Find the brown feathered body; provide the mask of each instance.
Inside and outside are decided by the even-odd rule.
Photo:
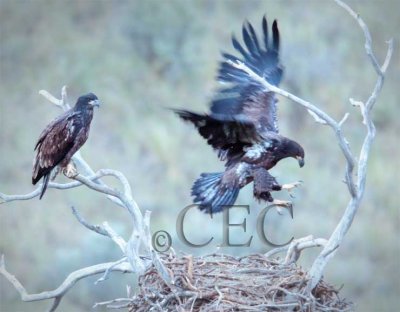
[[[72,157],[82,146],[88,138],[89,134],[90,126],[93,116],[93,107],[99,105],[97,96],[92,93],[79,97],[75,106],[51,122],[42,132],[35,146],[36,154],[33,164],[32,181],[34,185],[43,177],[43,184],[40,199],[44,195],[52,170],[57,166],[64,168],[68,165]]]
[[[283,70],[279,60],[279,33],[276,21],[272,24],[272,40],[270,39],[266,17],[262,21],[263,37],[260,43],[251,24],[246,22],[243,28],[243,38],[246,48],[242,47],[234,36],[232,40],[234,48],[241,54],[242,58],[226,53],[222,53],[224,59],[221,63],[218,76],[218,80],[224,83],[224,87],[218,91],[212,103],[208,114],[200,114],[184,110],[174,110],[184,120],[192,123],[196,127],[200,134],[217,152],[220,159],[226,162],[224,172],[216,173],[203,173],[191,188],[195,203],[199,204],[199,208],[208,213],[218,212],[234,204],[240,189],[249,183],[254,182],[254,196],[260,200],[272,201],[271,191],[277,191],[281,189],[275,178],[269,174],[268,170],[275,166],[280,160],[289,157],[297,158],[301,167],[304,163],[304,150],[298,143],[279,134],[277,122],[277,100],[274,93],[268,91],[257,81],[240,69],[233,66],[231,62],[242,62],[270,83],[277,86],[281,81]]]

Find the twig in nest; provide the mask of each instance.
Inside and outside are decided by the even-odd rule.
[[[254,311],[267,310],[272,308],[281,309],[305,310],[324,311],[339,309],[343,310],[351,309],[351,305],[338,297],[336,289],[321,280],[312,296],[304,293],[307,283],[307,277],[306,272],[297,267],[295,263],[286,264],[271,260],[262,255],[252,255],[238,258],[224,255],[213,254],[203,257],[186,257],[178,258],[172,255],[166,255],[161,259],[167,269],[171,271],[174,277],[172,286],[165,283],[155,271],[154,267],[149,269],[139,280],[140,291],[133,299],[130,306],[130,311],[148,311],[152,309],[164,311],[236,311],[239,307],[240,311]],[[190,279],[190,275],[196,288],[194,289],[187,283]],[[302,240],[303,244],[311,242],[310,238]],[[191,270],[187,269],[190,262]]]

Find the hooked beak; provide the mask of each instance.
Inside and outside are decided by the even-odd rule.
[[[93,100],[89,101],[89,104],[94,107],[97,106],[95,107],[99,107],[100,106],[100,102],[97,98],[96,100]]]
[[[298,161],[300,167],[303,167],[305,163],[304,160],[305,159],[299,156],[296,157],[296,158]]]

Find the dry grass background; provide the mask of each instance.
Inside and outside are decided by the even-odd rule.
[[[96,113],[89,140],[81,152],[94,169],[111,168],[124,172],[131,182],[136,200],[142,208],[153,211],[152,230],[166,230],[171,233],[175,249],[199,255],[217,251],[239,256],[270,250],[256,237],[255,220],[262,206],[254,203],[250,187],[241,192],[238,203],[251,205],[251,215],[247,217],[248,231],[232,230],[232,239],[238,243],[254,235],[251,248],[217,248],[222,239],[221,216],[211,219],[196,211],[189,211],[185,228],[189,238],[195,242],[205,241],[211,236],[216,237],[208,248],[192,249],[180,244],[175,228],[177,213],[191,202],[189,194],[191,183],[200,173],[221,170],[223,165],[195,132],[163,108],[172,106],[204,111],[217,85],[214,80],[220,50],[232,51],[229,40],[232,32],[239,34],[242,22],[248,18],[259,30],[263,14],[278,19],[282,35],[282,61],[286,68],[282,87],[319,105],[338,119],[348,110],[351,114],[344,130],[356,151],[363,136],[359,113],[351,108],[347,100],[351,97],[365,99],[374,84],[375,75],[364,54],[362,34],[351,18],[333,3],[325,1],[159,1],[97,1],[1,0],[0,6],[0,192],[23,193],[31,190],[30,177],[34,143],[44,126],[60,112],[38,95],[38,90],[45,89],[56,94],[65,83],[69,86],[70,101],[88,91],[95,92],[104,104]],[[369,166],[366,197],[345,243],[327,269],[325,278],[337,287],[343,285],[342,294],[354,302],[358,311],[393,311],[399,303],[399,234],[400,222],[397,197],[400,150],[398,145],[400,60],[396,43],[395,55],[374,114],[378,132]],[[19,202],[0,206],[0,252],[5,254],[9,270],[17,275],[31,292],[37,292],[56,287],[70,271],[92,264],[117,259],[119,252],[110,242],[88,231],[75,221],[70,211],[72,204],[93,224],[108,220],[114,228],[129,236],[130,229],[124,213],[99,195],[82,188],[65,192],[50,190],[42,201]],[[282,243],[292,236],[299,237],[311,234],[324,237],[329,235],[341,214],[347,199],[347,192],[341,180],[344,163],[330,130],[314,123],[305,112],[285,99],[280,99],[279,112],[281,132],[301,143],[306,149],[306,166],[300,170],[292,161],[283,161],[273,172],[281,183],[304,179],[304,186],[296,192],[294,221],[286,216],[271,215],[265,226],[271,240]],[[392,37],[399,43],[400,9],[397,1],[348,1],[364,18],[371,30],[377,55],[383,57],[386,40]],[[115,298],[125,294],[125,284],[132,284],[132,276],[115,275],[100,285],[93,286],[95,278],[79,282],[61,304],[60,311],[88,311],[94,302]],[[42,311],[47,303],[21,303],[15,291],[0,277],[0,306],[2,311]],[[301,263],[306,268],[317,251],[306,251]],[[241,222],[245,214],[233,211],[233,222]]]

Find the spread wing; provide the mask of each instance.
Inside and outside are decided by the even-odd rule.
[[[233,37],[232,42],[235,49],[240,53],[242,58],[227,53],[223,53],[224,60],[220,64],[218,79],[229,86],[219,90],[211,104],[211,114],[198,114],[183,110],[174,110],[183,120],[192,122],[199,132],[218,153],[221,160],[227,160],[228,167],[245,154],[247,149],[255,144],[268,143],[270,134],[278,134],[276,100],[273,92],[267,92],[258,82],[253,80],[248,74],[232,66],[228,61],[241,61],[258,74],[274,85],[278,85],[282,76],[282,68],[279,63],[278,55],[279,45],[279,33],[276,21],[272,24],[272,41],[269,37],[267,21],[264,16],[262,24],[263,39],[260,43],[251,24],[246,22],[243,27],[243,37],[245,48]]]
[[[229,116],[244,115],[249,121],[253,122],[259,131],[272,131],[278,133],[276,99],[273,92],[266,92],[264,88],[250,77],[243,71],[231,65],[228,61],[238,61],[242,62],[259,75],[264,78],[270,83],[277,86],[281,81],[283,70],[279,62],[279,44],[280,40],[278,27],[276,21],[273,22],[272,29],[272,41],[269,37],[267,19],[264,17],[262,23],[263,37],[260,43],[252,25],[248,22],[243,25],[242,34],[245,47],[240,44],[235,37],[232,37],[232,43],[234,47],[241,55],[241,57],[226,53],[222,54],[224,59],[220,65],[218,76],[219,81],[230,85],[219,90],[215,98],[211,104],[211,110],[212,114],[221,114]]]
[[[184,120],[193,123],[202,137],[206,139],[208,144],[212,146],[218,153],[220,159],[223,160],[230,159],[236,155],[242,154],[245,147],[250,146],[255,142],[262,140],[253,122],[246,120],[243,116],[237,115],[233,117],[224,115],[212,114],[213,115],[199,114],[185,110],[173,110],[177,115]]]
[[[32,177],[32,183],[35,184],[44,176],[49,175],[52,169],[60,163],[73,148],[76,142],[76,139],[79,129],[74,117],[78,114],[75,112],[67,111],[48,125],[41,134],[36,144],[35,149],[37,152],[34,162]]]

